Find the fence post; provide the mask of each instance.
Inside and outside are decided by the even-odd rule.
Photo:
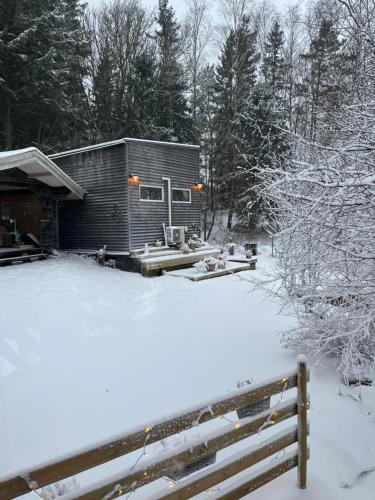
[[[308,456],[307,439],[308,430],[307,419],[308,400],[307,395],[307,359],[303,354],[297,357],[297,397],[298,419],[298,487],[304,490],[307,486],[307,460]]]

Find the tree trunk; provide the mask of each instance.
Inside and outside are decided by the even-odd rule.
[[[9,96],[6,96],[5,103],[4,124],[5,145],[5,149],[7,150],[11,150],[12,146],[12,124],[11,107],[10,100]]]

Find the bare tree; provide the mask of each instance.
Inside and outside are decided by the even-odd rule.
[[[211,24],[209,16],[209,5],[207,0],[186,0],[187,12],[184,23],[185,41],[185,55],[184,53],[185,64],[189,77],[189,85],[191,97],[190,104],[194,121],[197,119],[197,111],[198,105],[197,100],[198,96],[199,74],[203,67],[206,61],[206,54],[211,36]]]

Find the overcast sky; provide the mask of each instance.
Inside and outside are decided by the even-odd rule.
[[[175,10],[178,17],[178,19],[182,17],[185,11],[185,4],[184,0],[170,0],[170,4],[172,5]],[[152,8],[156,8],[158,5],[158,0],[142,0],[141,3],[145,6]],[[91,6],[97,6],[104,2],[109,1],[110,0],[86,0],[87,3]]]

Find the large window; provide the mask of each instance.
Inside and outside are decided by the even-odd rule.
[[[172,188],[172,201],[175,203],[191,203],[191,191],[192,190],[188,189]]]
[[[164,191],[163,187],[155,186],[144,185],[140,185],[140,200],[142,201],[163,202],[164,200]]]

